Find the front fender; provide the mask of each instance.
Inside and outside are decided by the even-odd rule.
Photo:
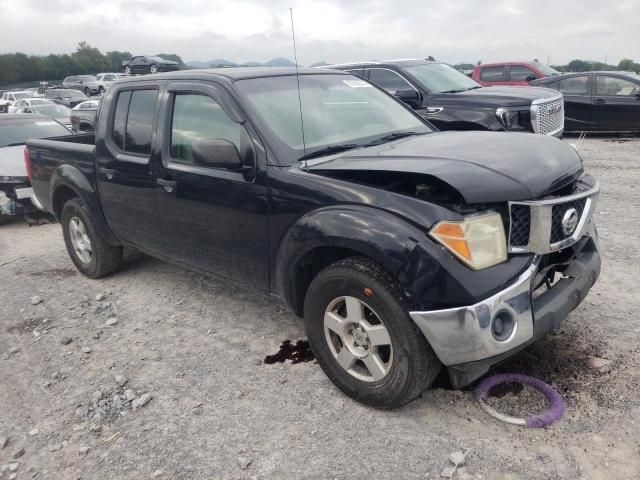
[[[295,289],[294,274],[301,259],[315,249],[331,247],[348,249],[370,258],[381,264],[395,276],[408,260],[420,236],[425,235],[420,230],[398,217],[372,207],[352,206],[332,206],[319,209],[307,214],[301,218],[287,231],[278,247],[275,266],[276,291],[292,306],[296,294]]]
[[[62,204],[59,210],[56,207],[65,191],[72,190],[88,206],[92,220],[103,238],[111,245],[121,245],[107,224],[102,208],[99,197],[94,187],[85,174],[76,167],[68,164],[63,164],[54,170],[50,182],[51,186],[50,191],[50,203],[52,209],[60,221],[61,210]]]
[[[532,258],[528,255],[511,256],[507,261],[492,267],[477,271],[471,270],[456,259],[444,248],[428,238],[427,232],[390,213],[371,207],[342,205],[318,209],[302,217],[288,230],[278,247],[275,266],[276,290],[294,310],[299,312],[296,302],[298,297],[296,277],[296,270],[301,260],[309,253],[318,248],[336,247],[350,250],[378,262],[393,275],[412,307],[424,310],[440,309],[472,304],[491,295],[502,288],[526,269]]]

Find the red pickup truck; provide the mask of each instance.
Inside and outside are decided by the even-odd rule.
[[[484,86],[501,85],[529,85],[529,82],[536,79],[558,75],[560,72],[536,60],[525,62],[503,62],[477,65],[473,70],[472,78]]]

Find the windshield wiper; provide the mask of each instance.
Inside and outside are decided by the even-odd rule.
[[[467,89],[468,90],[466,91],[480,88],[484,88],[483,87],[482,85],[476,85],[478,86],[474,86]]]
[[[459,93],[465,91],[465,89],[453,89],[455,90],[450,90],[438,92],[436,93],[442,93],[446,94],[453,93]]]
[[[376,145],[394,140],[401,138],[417,135],[422,135],[427,132],[420,132],[410,131],[408,132],[396,132],[386,135],[366,144],[365,146],[371,146]]]
[[[300,161],[332,154],[360,147],[363,145],[353,143],[351,144],[346,144],[334,145],[323,148],[304,155],[298,159]]]

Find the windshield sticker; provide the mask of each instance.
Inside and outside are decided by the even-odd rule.
[[[344,83],[352,88],[365,88],[372,87],[372,85],[362,80],[352,79],[348,80],[343,80],[343,84]]]
[[[54,121],[45,121],[41,122],[35,122],[35,124],[39,126],[43,126],[56,125],[56,122]]]

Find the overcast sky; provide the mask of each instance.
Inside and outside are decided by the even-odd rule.
[[[591,59],[616,63],[624,57],[640,61],[640,0],[492,0],[455,0],[443,1],[421,0],[151,0],[0,0],[0,53],[20,51],[30,54],[71,53],[79,41],[84,40],[103,51],[116,50],[129,51],[134,54],[177,53],[186,61],[222,58],[237,62],[266,60],[276,57],[293,58],[289,13],[289,8],[293,6],[299,62],[306,65],[319,61],[340,62],[389,58],[412,58],[430,56],[452,63],[536,58],[556,64],[563,64],[574,58]]]

